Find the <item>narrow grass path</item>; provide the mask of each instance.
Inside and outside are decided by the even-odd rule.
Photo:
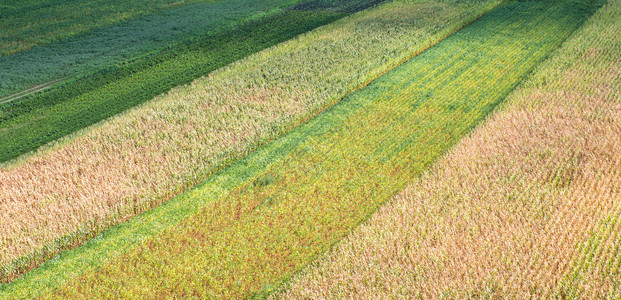
[[[167,203],[109,231],[81,247],[66,253],[11,283],[0,287],[0,296],[9,298],[50,297],[193,297],[215,297],[236,298],[272,292],[277,286],[344,236],[482,120],[531,70],[565,40],[592,12],[592,7],[571,1],[522,1],[500,7],[464,29],[346,98],[329,110],[217,174],[193,190]],[[117,254],[131,246],[129,251],[119,256]]]
[[[19,100],[21,98],[27,97],[36,93],[43,91],[63,82],[65,79],[61,78],[47,82],[41,84],[27,89],[0,99],[0,104],[3,104]]]

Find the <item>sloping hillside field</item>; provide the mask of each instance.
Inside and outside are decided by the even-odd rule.
[[[461,142],[428,172],[416,180],[343,241],[326,257],[292,281],[291,288],[280,296],[285,299],[381,298],[524,299],[621,299],[621,1],[613,0],[601,9],[509,96],[490,119]]]
[[[509,92],[594,12],[598,5],[572,1],[520,1],[500,6],[470,25],[374,81],[366,87],[348,96],[328,110],[209,178],[196,188],[154,209],[110,230],[83,246],[67,252],[9,284],[0,287],[0,296],[16,298],[95,297],[138,297],[148,295],[155,297],[244,297],[269,293],[343,237],[481,121]]]

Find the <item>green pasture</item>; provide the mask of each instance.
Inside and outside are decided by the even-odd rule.
[[[603,2],[569,1],[520,1],[503,5],[440,43],[374,81],[369,86],[350,95],[325,112],[211,177],[200,185],[162,205],[108,231],[79,248],[65,253],[11,283],[0,286],[0,298],[106,297],[135,298],[147,295],[154,297],[217,297],[234,298],[265,295],[272,292],[292,275],[333,245],[484,119],[511,90],[570,35]]]

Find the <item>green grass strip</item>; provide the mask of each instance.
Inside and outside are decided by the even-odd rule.
[[[181,44],[128,64],[78,80],[60,88],[19,103],[3,107],[4,114],[0,118],[0,162],[6,161],[38,148],[43,145],[133,107],[169,90],[174,87],[191,81],[225,65],[313,29],[380,2],[376,0],[351,1],[341,5],[338,1],[318,2],[331,4],[328,8],[321,6],[317,9],[312,9],[312,4],[319,0],[310,0],[299,6],[295,6],[282,12],[267,16],[232,29],[205,36],[197,40]]]
[[[146,295],[153,297],[244,297],[268,293],[344,236],[477,124],[540,62],[565,40],[593,11],[595,7],[571,1],[522,1],[498,8],[476,22],[346,98],[327,111],[212,177],[196,188],[126,223],[112,229],[82,247],[67,252],[11,283],[0,286],[0,297],[12,298],[49,297],[110,297],[135,298]],[[130,251],[117,257],[118,252],[129,247]]]

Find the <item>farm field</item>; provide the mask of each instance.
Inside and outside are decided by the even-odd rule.
[[[557,51],[511,94],[487,122],[462,141],[432,168],[401,192],[318,262],[291,280],[289,288],[273,298],[295,299],[366,298],[504,298],[619,299],[621,295],[621,167],[621,22],[621,1],[613,0],[602,8]]]
[[[262,145],[310,118],[401,62],[419,53],[495,6],[499,1],[485,1],[474,4],[457,1],[424,1],[400,0],[387,3],[351,16],[241,60],[189,85],[177,88],[134,109],[72,136],[30,157],[22,158],[0,170],[0,280],[7,281],[64,249],[74,247],[111,225],[163,203]],[[349,2],[354,6],[363,2]]]
[[[135,1],[103,0],[88,1],[84,0],[71,1],[65,0],[46,1],[34,0],[4,0],[0,5],[0,29],[0,57],[29,49],[36,46],[46,45],[57,40],[72,36],[142,15],[181,5],[199,2],[201,0],[139,0]]]
[[[146,293],[160,297],[172,296],[235,297],[268,294],[346,234],[481,121],[523,78],[555,49],[597,8],[597,4],[576,5],[575,1],[521,1],[503,5],[424,52],[380,77],[364,88],[351,94],[328,110],[216,174],[196,188],[105,233],[84,246],[68,252],[0,289],[14,297],[137,297]]]
[[[165,92],[178,85],[187,83],[225,65],[317,27],[331,22],[381,1],[371,0],[349,2],[342,4],[335,2],[319,2],[323,5],[313,9],[313,4],[318,0],[309,0],[278,13],[270,15],[225,31],[201,37],[196,40],[177,45],[139,60],[81,79],[52,91],[4,108],[5,114],[0,129],[0,161],[9,160],[106,118],[115,115]]]
[[[292,0],[278,0],[260,1],[238,0],[198,1],[194,0],[187,3],[178,3],[173,7],[134,17],[121,22],[117,22],[72,36],[41,46],[0,58],[0,103],[9,103],[21,99],[21,92],[40,85],[55,87],[85,76],[134,60],[166,47],[214,32],[229,30],[239,24],[254,19],[273,14],[297,2]],[[147,5],[141,1],[127,1],[113,8],[123,11],[139,11],[145,7],[157,7],[157,2]],[[81,4],[101,9],[117,1],[107,1],[87,2]],[[55,5],[67,9],[72,9],[84,1],[78,1]],[[24,24],[29,18],[22,13],[16,14],[22,19],[14,24]],[[37,15],[44,13],[54,15],[49,7],[44,6]],[[33,16],[32,23],[43,22]],[[31,26],[30,30],[42,31],[36,26]],[[24,33],[14,38],[31,35]],[[58,30],[68,28],[63,24]],[[87,12],[82,18],[88,18]],[[140,7],[132,9],[133,5]]]

